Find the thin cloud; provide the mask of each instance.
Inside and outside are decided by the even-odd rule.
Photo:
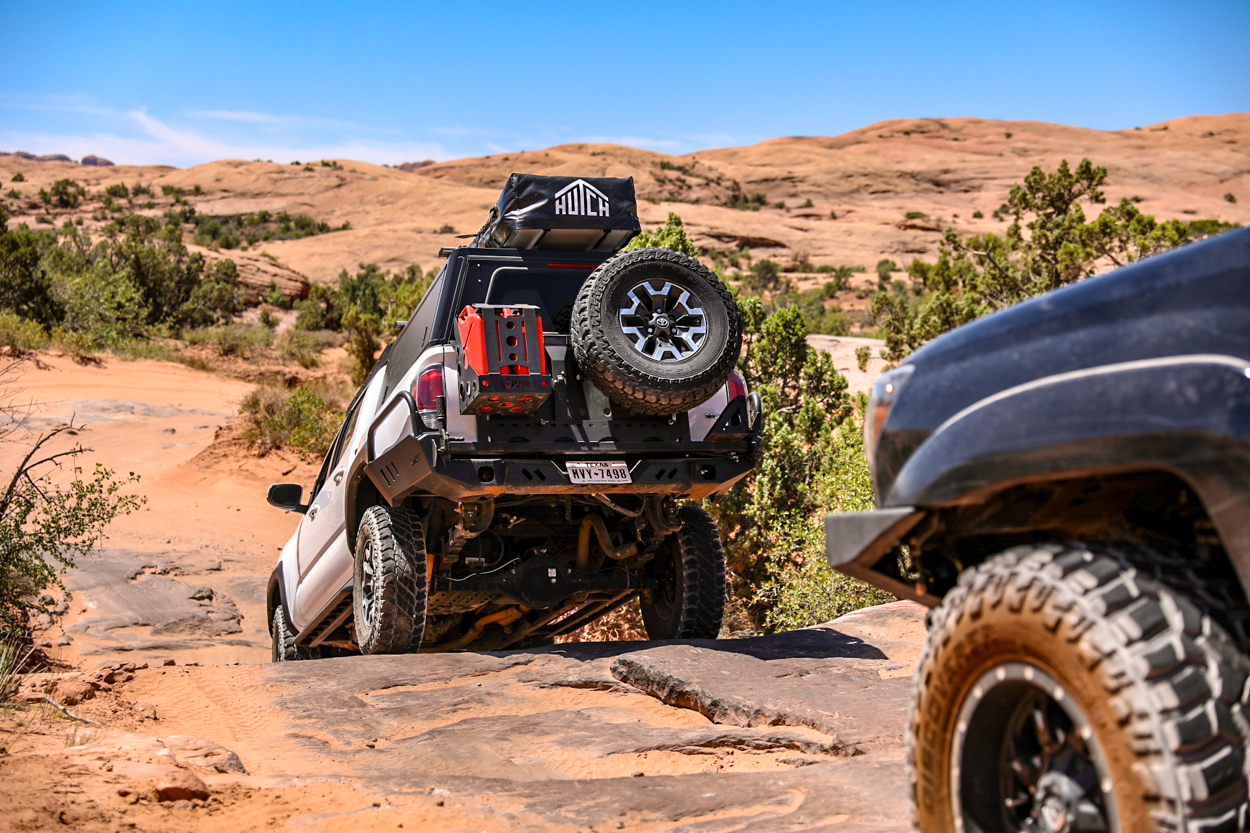
[[[349,129],[358,130],[367,129],[357,123],[340,120],[245,111],[219,110],[198,110],[189,112],[185,115],[191,118],[220,121],[237,122],[262,126],[293,129],[300,128]]]
[[[277,162],[330,158],[354,159],[379,164],[397,164],[401,162],[429,158],[444,160],[452,157],[439,143],[383,143],[349,139],[338,142],[316,143],[276,143],[220,140],[198,131],[171,125],[140,109],[128,113],[130,122],[141,130],[143,135],[120,135],[108,132],[84,134],[57,134],[0,130],[0,147],[29,149],[33,152],[65,153],[76,158],[89,154],[103,156],[119,164],[166,164],[185,167],[220,159],[271,159]]]

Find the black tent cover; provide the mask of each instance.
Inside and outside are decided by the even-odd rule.
[[[543,176],[512,173],[487,221],[472,243],[474,247],[584,251],[618,251],[640,231],[633,178]]]

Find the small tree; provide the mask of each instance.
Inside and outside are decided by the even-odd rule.
[[[664,225],[652,232],[643,231],[629,242],[625,248],[626,250],[652,247],[665,248],[683,253],[695,258],[699,257],[701,251],[689,239],[681,219],[676,213],[670,212]]]

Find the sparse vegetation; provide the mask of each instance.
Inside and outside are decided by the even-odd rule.
[[[194,239],[198,245],[223,249],[234,249],[245,243],[249,246],[273,240],[292,240],[347,229],[348,224],[335,228],[326,223],[304,215],[293,216],[284,211],[275,213],[263,210],[255,213],[232,215],[213,215],[199,214],[188,208],[181,211],[169,211],[166,216],[171,222],[188,223],[194,226]]]
[[[963,238],[950,228],[945,231],[938,262],[912,261],[909,273],[920,299],[886,292],[883,284],[872,305],[872,315],[886,338],[886,360],[898,361],[930,339],[978,317],[1095,274],[1100,269],[1123,264],[1233,228],[1234,224],[1211,220],[1159,222],[1138,210],[1128,198],[1106,209],[1090,223],[1081,204],[1096,205],[1106,202],[1102,190],[1107,171],[1084,158],[1073,171],[1065,160],[1053,174],[1036,167],[1010,193],[1009,200],[995,214],[1013,218],[1003,237],[987,234]]]
[[[871,348],[866,345],[862,345],[856,348],[855,353],[858,369],[862,372],[867,372],[868,364],[871,359]]]
[[[756,194],[744,200],[741,200],[730,203],[728,207],[740,210],[758,211],[763,206],[767,204],[767,197],[763,194]]]
[[[701,252],[689,239],[681,219],[676,213],[670,212],[664,225],[651,232],[643,231],[626,245],[625,250],[652,247],[667,248],[696,258],[700,256]]]
[[[10,182],[24,182],[25,178],[22,173],[18,172],[13,175]]]
[[[381,272],[375,264],[360,264],[360,270],[352,277],[345,269],[340,273],[337,287],[313,286],[307,299],[296,302],[294,306],[299,312],[295,327],[300,330],[336,330],[345,333],[347,350],[354,362],[353,377],[358,383],[372,369],[384,335],[393,332],[395,321],[406,318],[415,307],[432,281],[435,271],[425,276],[417,265],[411,265],[402,273]]]
[[[58,231],[8,227],[8,217],[0,210],[0,311],[40,328],[54,343],[77,354],[104,348],[127,352],[127,343],[187,327],[205,327],[234,314],[241,308],[242,295],[234,262],[222,259],[208,269],[201,255],[188,253],[178,230],[150,217],[130,214],[104,226],[96,239],[69,222]],[[26,327],[20,340],[29,345],[35,341]]]
[[[878,289],[880,290],[889,285],[892,273],[900,270],[900,267],[891,259],[882,259],[876,265],[875,270],[878,277]]]
[[[907,220],[928,219],[928,215],[926,213],[919,211],[907,211],[904,218]]]
[[[86,190],[83,186],[68,178],[59,180],[52,184],[48,190],[40,189],[39,196],[44,205],[49,208],[70,209],[77,208],[82,197],[86,195]]]
[[[444,224],[438,229],[436,233],[441,234],[455,234],[456,232],[455,228],[450,224]]]
[[[975,219],[983,219],[984,215],[982,211],[978,210],[973,212],[972,217]]]
[[[240,412],[250,417],[249,438],[255,442],[261,455],[280,448],[292,448],[314,459],[324,456],[328,450],[341,420],[342,402],[310,387],[299,387],[292,391],[272,386],[261,386],[248,393],[240,404]]]
[[[1236,204],[1237,200],[1236,196],[1232,192],[1227,192],[1224,196],[1225,201],[1231,204]]]
[[[273,343],[273,332],[262,325],[229,324],[214,327],[184,331],[183,338],[190,345],[208,345],[220,356],[235,356],[245,359],[253,358],[259,355]]]

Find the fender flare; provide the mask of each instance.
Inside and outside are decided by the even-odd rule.
[[[895,480],[883,506],[940,506],[978,503],[1005,488],[1022,483],[1135,470],[1165,470],[1183,479],[1196,492],[1216,527],[1245,586],[1250,587],[1250,362],[1225,355],[1190,355],[1115,364],[1048,377],[1011,388],[977,402],[948,419],[910,456]]]

